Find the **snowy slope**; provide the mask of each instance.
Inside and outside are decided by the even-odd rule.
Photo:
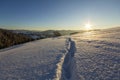
[[[58,64],[60,67],[60,63],[61,58],[65,52],[65,39],[55,38],[54,39],[50,38],[49,39],[45,39],[32,42],[31,42],[24,44],[16,46],[11,49],[1,50],[0,53],[0,80],[52,80],[58,78],[57,75],[60,75],[61,73],[57,71],[57,67],[59,70]]]
[[[120,80],[120,32],[112,31],[111,32],[106,30],[104,32],[104,30],[102,31],[93,31],[85,32],[81,34],[78,34],[70,37],[75,41],[76,45],[76,48],[77,50],[74,57],[75,61],[74,60],[75,64],[73,69],[72,67],[72,71],[75,73],[67,80]],[[76,77],[72,76],[74,75],[78,76]]]
[[[94,31],[90,31],[73,35],[69,37],[66,39],[67,36],[63,36],[58,38],[50,38],[36,41],[23,44],[9,48],[2,50],[0,50],[0,80],[120,80],[120,36],[119,28],[117,29],[110,29]]]

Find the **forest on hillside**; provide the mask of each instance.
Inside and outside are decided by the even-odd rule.
[[[15,45],[20,44],[31,41],[41,39],[48,38],[52,38],[61,36],[66,35],[71,35],[76,34],[79,32],[77,31],[71,31],[67,30],[69,31],[63,30],[59,31],[55,30],[49,30],[40,32],[23,30],[14,30],[0,29],[0,49],[8,47]]]
[[[24,43],[30,41],[34,40],[33,39],[24,35],[20,34],[17,34],[12,32],[8,30],[0,29],[0,50],[2,48],[9,47],[10,46],[19,44]]]

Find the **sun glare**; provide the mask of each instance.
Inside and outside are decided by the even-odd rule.
[[[92,28],[91,27],[92,25],[88,23],[88,24],[85,25],[86,30],[91,30]]]

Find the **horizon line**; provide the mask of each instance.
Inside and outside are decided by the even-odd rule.
[[[62,30],[72,30],[77,31],[82,30],[83,31],[87,29],[39,29],[41,28],[37,29],[28,29],[20,28],[22,29],[18,28],[6,28],[0,27],[0,29],[13,30],[20,30],[33,31],[41,31],[54,30],[59,30],[57,31]],[[93,28],[90,30],[97,30],[106,29],[115,28],[119,28],[120,26],[115,26],[117,27],[113,26],[115,27],[102,28]]]

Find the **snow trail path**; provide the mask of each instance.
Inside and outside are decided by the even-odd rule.
[[[62,67],[62,71],[61,78],[60,80],[74,80],[75,77],[76,79],[76,74],[75,76],[76,72],[75,74],[76,65],[75,67],[76,63],[74,59],[74,57],[76,50],[76,46],[74,41],[72,40],[70,39],[72,38],[68,38],[66,42],[66,51],[67,49],[66,53]]]
[[[63,55],[66,52],[65,47],[65,39],[61,38],[53,38],[55,39],[50,38],[49,39],[45,39],[32,42],[27,43],[25,44],[19,45],[15,47],[15,46],[11,49],[1,50],[0,55],[0,80],[54,80],[52,79],[58,80],[59,78],[61,74],[59,71],[55,71],[60,68],[58,66],[58,64],[60,61]],[[58,79],[54,79],[56,78],[56,75],[60,75],[57,77]],[[63,64],[61,63],[59,66],[60,66]],[[59,73],[56,73],[57,72]]]
[[[0,50],[0,80],[120,80],[120,32],[112,31],[113,32],[107,31],[87,31],[89,32],[79,33],[81,34],[72,35],[71,38],[65,39],[65,37],[56,38],[52,39],[52,38],[40,40],[16,46],[13,47],[5,50]]]

